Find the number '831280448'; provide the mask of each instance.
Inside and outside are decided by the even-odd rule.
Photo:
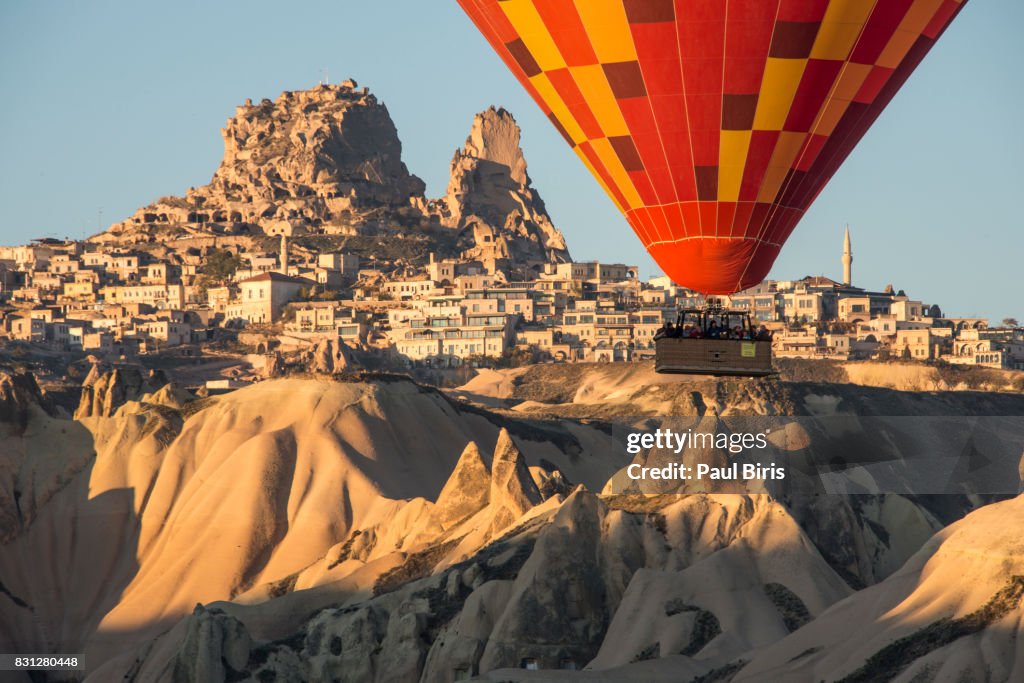
[[[66,657],[17,656],[14,656],[13,663],[15,668],[51,668],[55,669],[64,668],[75,668],[79,666],[79,658],[74,656]]]

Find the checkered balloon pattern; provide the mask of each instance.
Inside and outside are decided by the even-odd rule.
[[[458,0],[461,6],[613,200],[654,259],[678,283],[706,293],[732,293],[761,281],[807,208],[963,6],[967,0]]]

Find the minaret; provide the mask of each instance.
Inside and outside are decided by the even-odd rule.
[[[288,275],[288,252],[287,237],[283,232],[281,236],[279,262],[279,271],[284,275]]]
[[[842,259],[843,267],[843,284],[847,286],[852,286],[852,264],[853,258],[849,228],[847,224],[845,233],[843,255]]]

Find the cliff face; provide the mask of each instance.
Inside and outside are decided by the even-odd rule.
[[[475,117],[470,134],[463,148],[456,151],[451,164],[450,180],[446,196],[437,202],[444,224],[465,232],[468,243],[464,255],[474,258],[512,258],[518,261],[561,262],[570,259],[564,236],[553,225],[539,194],[532,186],[520,142],[520,130],[512,115],[505,110],[492,107]]]
[[[241,105],[222,130],[225,157],[208,185],[188,190],[185,197],[166,197],[142,209],[97,239],[151,235],[173,226],[177,231],[238,233],[269,231],[288,220],[292,229],[314,228],[341,233],[382,217],[399,224],[412,224],[422,219],[424,183],[409,172],[401,158],[401,143],[387,108],[372,94],[350,81],[340,85],[321,85],[307,91],[286,91],[275,99]]]

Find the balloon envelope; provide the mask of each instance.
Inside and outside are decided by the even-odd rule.
[[[459,0],[460,5],[619,207],[650,254],[675,282],[705,293],[728,294],[761,282],[806,209],[965,3],[960,0]]]

